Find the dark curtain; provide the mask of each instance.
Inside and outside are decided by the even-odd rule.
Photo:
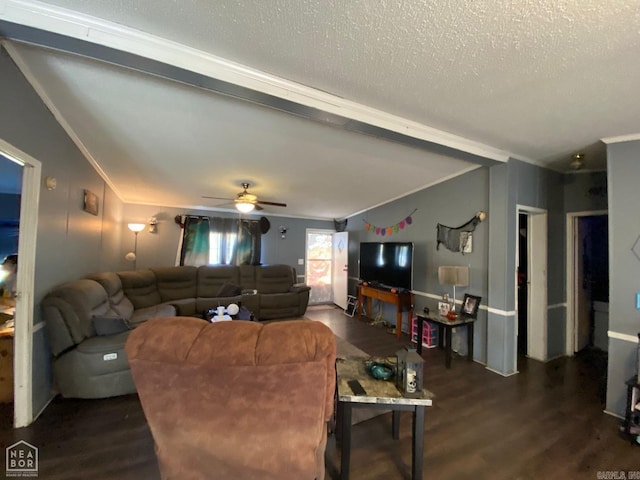
[[[210,217],[180,217],[183,222],[183,231],[182,246],[180,256],[180,265],[190,265],[197,266],[211,264],[249,265],[260,265],[261,253],[261,238],[262,234],[259,220],[247,220],[230,218]],[[214,255],[218,258],[210,258],[210,253]],[[217,242],[210,245],[210,241]]]
[[[259,265],[261,257],[261,235],[260,222],[255,220],[239,220],[238,225],[238,238],[237,247],[235,252],[234,265]]]
[[[185,217],[183,242],[180,261],[180,265],[190,265],[197,266],[209,264],[209,239],[210,227],[209,218],[205,217]]]

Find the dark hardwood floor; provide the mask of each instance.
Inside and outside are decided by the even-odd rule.
[[[436,349],[425,349],[425,386],[435,394],[434,406],[427,409],[425,432],[424,477],[436,479],[556,479],[598,478],[598,472],[640,471],[640,448],[620,437],[619,420],[603,413],[602,390],[604,370],[598,356],[588,355],[560,359],[544,364],[522,358],[519,364],[520,374],[506,378],[490,372],[482,365],[454,356],[451,370],[444,367],[444,353]],[[3,449],[21,438],[39,448],[40,471],[38,478],[50,480],[65,479],[136,479],[153,480],[159,477],[152,439],[136,394],[112,399],[92,400],[55,399],[36,422],[27,428],[11,429],[8,408],[0,409],[0,444]],[[351,462],[351,479],[409,479],[411,464],[411,419],[409,414],[402,413],[400,440],[391,440],[391,414],[385,414],[354,426]],[[399,341],[384,329],[346,316],[339,309],[309,308],[306,317],[326,323],[339,336],[372,355],[391,355],[408,341]],[[338,479],[340,454],[331,436],[326,451],[327,479]]]

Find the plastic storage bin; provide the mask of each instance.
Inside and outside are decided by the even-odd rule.
[[[423,347],[430,348],[437,347],[438,343],[438,331],[437,327],[430,323],[424,320],[423,325],[423,334],[422,343]],[[417,317],[413,317],[411,320],[411,339],[412,343],[417,343],[418,335],[418,326]]]

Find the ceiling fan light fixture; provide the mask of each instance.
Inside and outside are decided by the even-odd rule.
[[[235,207],[241,212],[244,213],[248,213],[254,210],[255,206],[255,204],[253,203],[240,201],[235,203]]]
[[[581,153],[580,153],[573,155],[570,165],[574,170],[578,170],[582,169],[585,165],[585,161],[584,159],[585,155]]]

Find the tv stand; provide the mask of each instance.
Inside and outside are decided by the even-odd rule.
[[[413,314],[414,296],[412,292],[408,290],[396,289],[384,289],[369,285],[361,285],[358,285],[358,304],[360,308],[358,310],[358,318],[362,319],[362,307],[364,303],[364,298],[367,297],[367,311],[371,313],[371,309],[372,299],[376,299],[380,301],[396,305],[396,335],[399,340],[402,334],[401,328],[402,324],[402,312],[404,307],[408,312],[408,317],[409,327]]]

